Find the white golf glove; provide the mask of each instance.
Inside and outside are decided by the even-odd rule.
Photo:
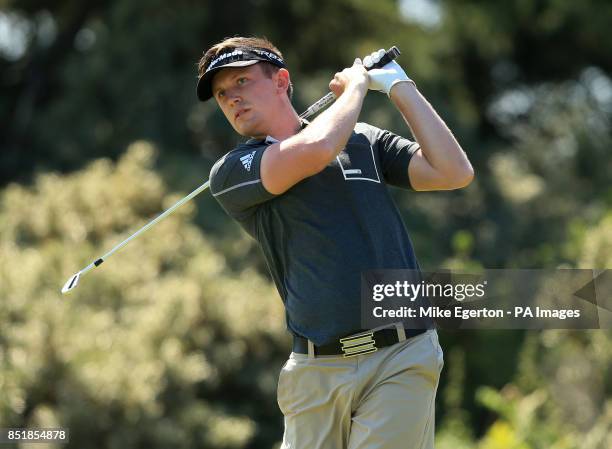
[[[381,68],[372,69],[368,71],[370,81],[369,84],[369,89],[379,91],[389,95],[392,87],[396,84],[402,82],[409,82],[414,84],[414,81],[409,78],[399,64],[393,60]],[[366,69],[367,69],[379,61],[385,53],[385,49],[381,49],[374,52],[364,58],[363,63]]]

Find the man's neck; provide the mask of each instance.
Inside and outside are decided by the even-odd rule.
[[[297,113],[290,103],[288,107],[278,113],[278,119],[273,122],[268,130],[266,135],[252,136],[257,139],[266,139],[268,136],[280,141],[284,140],[298,133],[301,128],[301,122]]]

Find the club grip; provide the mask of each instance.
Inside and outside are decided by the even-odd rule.
[[[378,68],[382,68],[382,67],[398,57],[401,53],[399,49],[395,46],[393,46],[388,50],[387,50],[381,59],[370,67],[367,68],[367,70]]]

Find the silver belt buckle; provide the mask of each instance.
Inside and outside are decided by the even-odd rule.
[[[341,349],[343,352],[343,357],[350,357],[375,352],[379,349],[375,346],[375,341],[373,337],[374,331],[342,338],[339,340],[342,346]]]

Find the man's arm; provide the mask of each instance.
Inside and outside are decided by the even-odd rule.
[[[353,66],[336,75],[330,84],[330,88],[339,98],[325,111],[321,114],[306,128],[290,138],[274,144],[267,148],[262,157],[261,164],[261,180],[266,190],[274,195],[283,193],[300,181],[321,171],[332,161],[345,146],[356,124],[368,86],[368,76],[360,61],[356,60]]]
[[[469,160],[452,133],[430,104],[421,94],[412,82],[399,82],[392,87],[389,96],[404,118],[421,148],[413,156],[408,167],[408,175],[413,189],[422,191],[435,190],[449,190],[461,188],[469,185],[473,178],[474,172]]]

